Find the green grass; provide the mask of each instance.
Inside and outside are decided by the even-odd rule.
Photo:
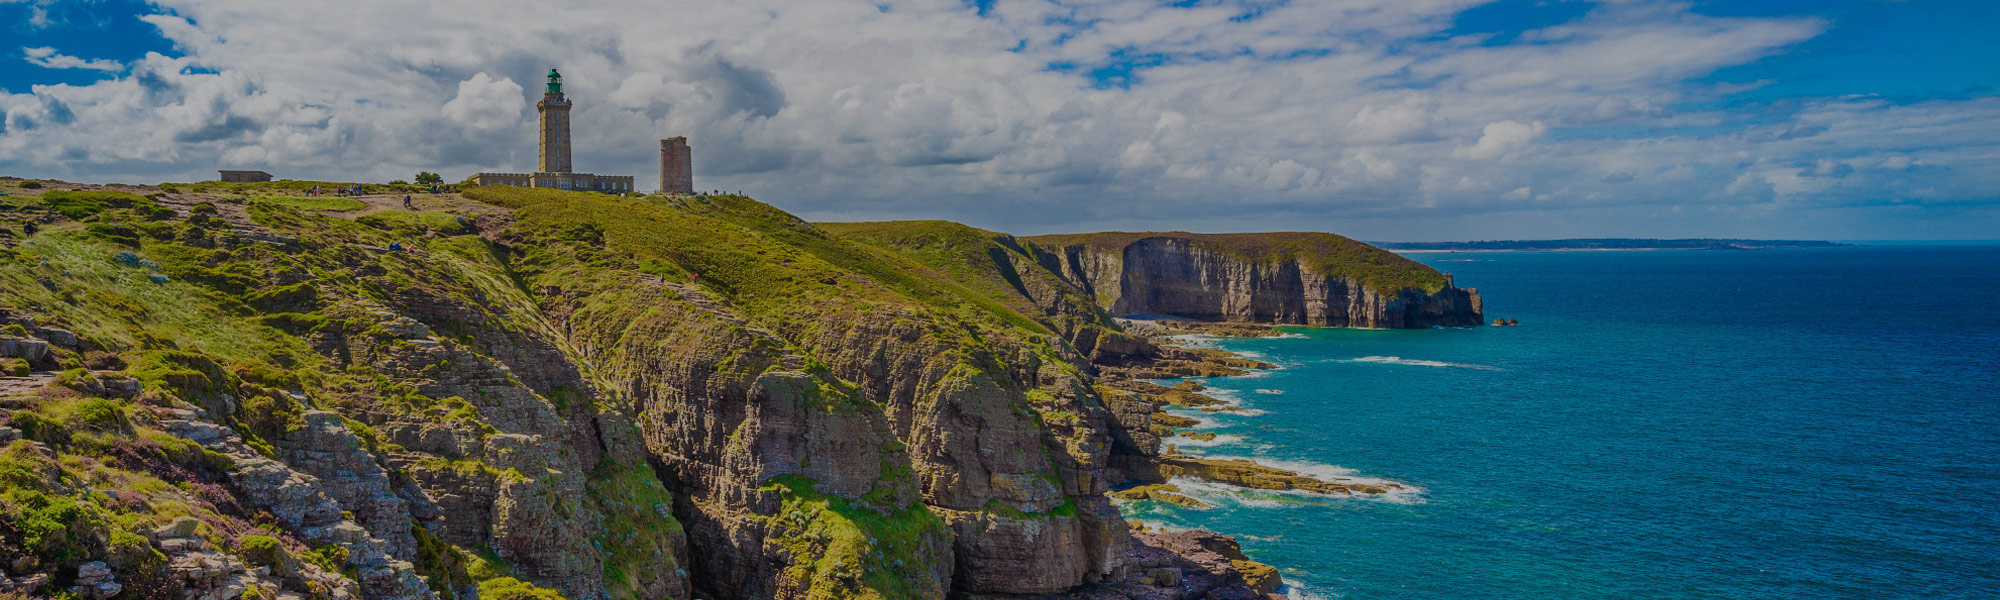
[[[475,232],[470,220],[460,215],[445,211],[405,211],[398,210],[380,212],[359,217],[357,222],[388,231],[401,236],[418,236],[434,233],[442,235],[463,235]]]
[[[18,306],[60,306],[64,326],[97,343],[126,347],[145,347],[165,342],[231,357],[267,356],[276,353],[298,354],[306,349],[298,340],[228,308],[227,293],[177,277],[161,283],[151,279],[151,270],[121,264],[115,257],[126,249],[76,232],[53,231],[38,234],[21,248],[21,260],[0,263],[0,301]],[[158,257],[163,270],[175,275],[175,265],[188,266],[172,252],[140,252],[141,258]],[[54,290],[39,283],[44,280],[54,283]],[[161,248],[189,248],[163,244]]]
[[[468,188],[465,197],[517,210],[514,232],[525,242],[513,245],[527,254],[513,264],[539,281],[569,289],[607,288],[609,294],[629,285],[633,270],[684,283],[699,274],[701,289],[728,302],[752,322],[787,335],[809,354],[817,341],[837,342],[838,331],[819,339],[812,328],[845,327],[889,315],[917,324],[925,334],[958,350],[939,359],[968,361],[989,369],[1001,366],[989,347],[994,337],[1034,340],[1048,332],[1039,324],[985,296],[891,252],[834,238],[789,215],[743,197],[718,197],[680,201],[498,186]],[[592,305],[617,302],[609,296],[589,299]]]
[[[1017,314],[1041,318],[1055,317],[1068,318],[1072,323],[1105,327],[1113,326],[1109,317],[1093,307],[1093,300],[1083,290],[1047,268],[1013,236],[945,221],[901,221],[854,223],[821,223],[816,226],[836,236],[895,252],[998,303]]]
[[[111,208],[130,208],[134,206],[156,205],[146,198],[128,193],[113,191],[83,191],[53,190],[41,194],[40,200],[53,211],[69,219],[81,219],[92,216]]]
[[[367,204],[353,199],[334,196],[258,196],[253,198],[252,202],[268,203],[298,210],[320,212],[343,212],[361,210],[367,208]]]
[[[478,596],[479,600],[565,600],[559,591],[542,587],[510,577],[501,577],[481,582]]]

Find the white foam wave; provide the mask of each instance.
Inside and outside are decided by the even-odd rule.
[[[1417,359],[1408,359],[1392,356],[1369,356],[1343,361],[1348,362],[1407,365],[1449,368],[1463,368],[1479,370],[1498,371],[1503,369],[1491,366]]]
[[[1215,387],[1211,384],[1199,393],[1224,402],[1230,405],[1240,405],[1241,401],[1240,391],[1234,389],[1221,387]]]
[[[1176,416],[1186,417],[1196,420],[1196,424],[1190,427],[1182,428],[1188,430],[1197,430],[1217,427],[1221,424],[1212,418],[1216,413],[1203,413],[1195,410],[1177,406],[1162,407],[1163,412]]]
[[[1281,395],[1285,392],[1283,390],[1273,389],[1256,389],[1256,393],[1260,394],[1273,395]]]
[[[1208,414],[1225,415],[1232,415],[1246,417],[1262,416],[1268,414],[1266,410],[1250,408],[1243,408],[1243,409],[1231,411],[1220,411]]]
[[[1220,434],[1209,440],[1202,440],[1180,436],[1165,439],[1162,443],[1169,443],[1178,447],[1214,447],[1222,445],[1240,443],[1243,439],[1241,435],[1225,434]]]
[[[1298,581],[1295,575],[1287,573],[1283,585],[1279,591],[1292,600],[1337,600],[1338,595],[1320,591],[1309,587],[1305,584]]]

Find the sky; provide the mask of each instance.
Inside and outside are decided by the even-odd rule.
[[[1325,231],[1376,241],[1614,237],[1716,237],[1869,240],[2000,239],[2000,59],[2000,5],[1984,0],[1324,0],[880,0],[876,1],[484,0],[285,2],[262,0],[0,0],[0,124],[0,174],[93,183],[213,180],[216,169],[261,169],[291,179],[386,181],[434,170],[455,181],[480,171],[531,171],[536,161],[534,110],[547,70],[559,67],[571,101],[577,171],[636,176],[643,189],[657,184],[658,139],[685,134],[693,148],[697,188],[744,192],[812,220],[946,219],[1019,234],[1106,230]]]

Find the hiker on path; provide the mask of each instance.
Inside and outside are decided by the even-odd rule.
[[[412,199],[410,195],[405,195],[402,200],[404,207],[409,210],[414,210]]]

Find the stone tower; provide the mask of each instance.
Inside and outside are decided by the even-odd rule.
[[[660,193],[693,193],[691,157],[691,149],[685,137],[675,137],[661,140],[660,169]]]
[[[537,105],[540,117],[540,159],[538,173],[567,173],[572,171],[570,115],[571,104],[562,93],[560,75],[553,67],[547,76],[547,86],[544,97]]]

